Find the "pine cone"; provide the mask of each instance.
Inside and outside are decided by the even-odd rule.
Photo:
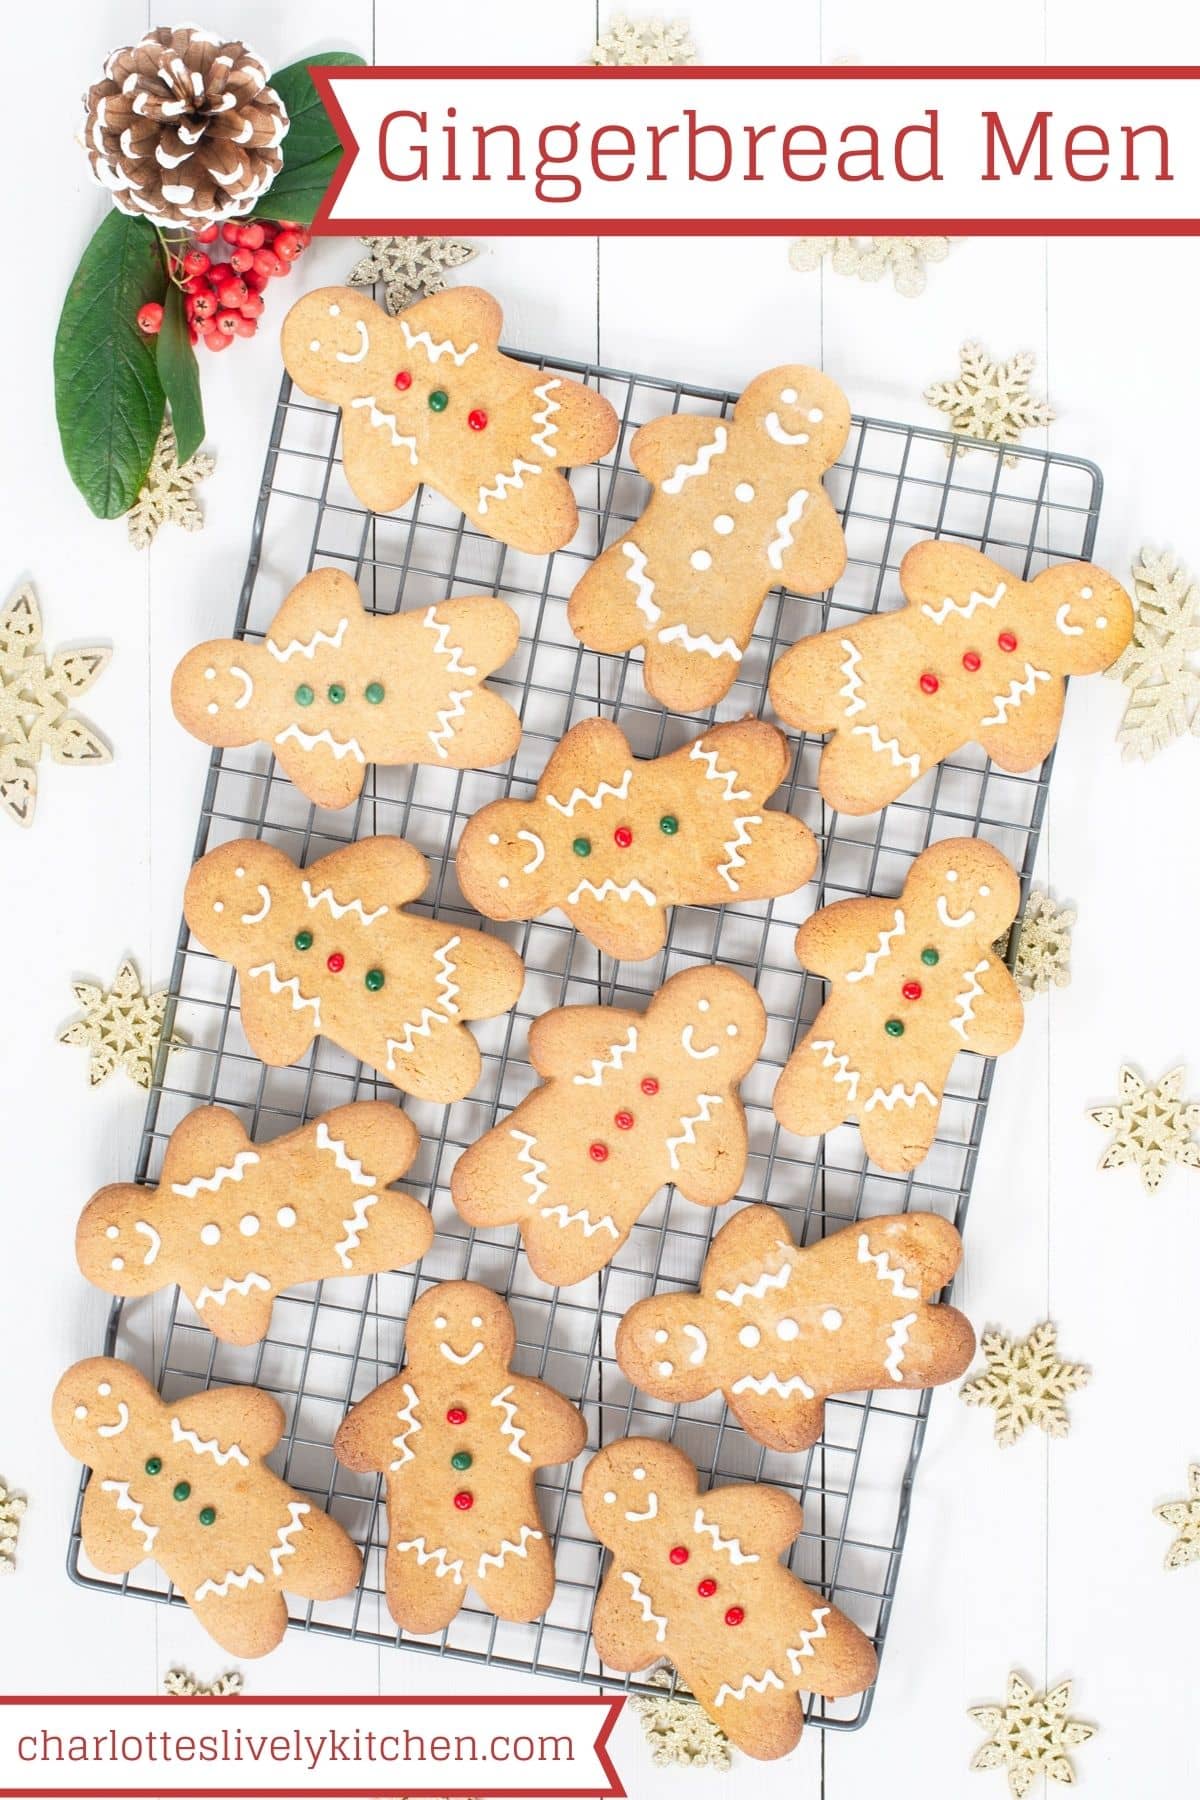
[[[126,214],[146,216],[157,223],[187,226],[220,221],[248,213],[282,167],[281,143],[290,121],[261,61],[240,41],[223,42],[198,28],[154,28],[137,44],[114,51],[105,65],[105,77],[87,92],[84,144],[95,177],[111,191],[116,206]]]

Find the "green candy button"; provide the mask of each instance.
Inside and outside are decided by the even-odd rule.
[[[473,1459],[470,1453],[463,1451],[455,1452],[451,1459],[451,1465],[453,1469],[460,1472],[468,1470],[472,1465]]]
[[[591,845],[590,840],[585,837],[579,837],[574,840],[572,846],[573,852],[577,855],[583,857],[590,855],[591,849]]]
[[[383,987],[385,979],[384,972],[376,967],[368,970],[364,978],[364,984],[369,991],[376,992]]]
[[[185,1481],[180,1481],[175,1486],[173,1490],[173,1498],[177,1501],[184,1501],[190,1496],[191,1490],[190,1484]]]
[[[895,1017],[886,1021],[885,1026],[885,1030],[888,1035],[897,1038],[903,1035],[905,1028],[903,1022]]]
[[[432,391],[428,397],[428,405],[431,410],[437,413],[443,412],[449,404],[449,395],[443,390],[438,389]]]
[[[306,707],[311,705],[315,697],[313,688],[307,684],[301,684],[295,689],[294,696],[297,703]]]
[[[921,962],[927,966],[935,966],[939,961],[939,953],[936,948],[930,947],[926,947],[921,952]]]
[[[301,951],[305,951],[312,947],[313,935],[310,930],[302,930],[295,935],[293,942],[295,948]]]
[[[678,831],[678,821],[676,817],[672,815],[664,815],[659,822],[660,830],[666,835],[675,835]]]
[[[209,1526],[215,1522],[216,1516],[216,1512],[214,1508],[210,1506],[205,1506],[200,1511],[198,1516],[201,1526]]]
[[[341,683],[332,683],[327,690],[327,696],[330,702],[334,704],[340,704],[345,700],[346,694],[346,689]]]
[[[144,1468],[146,1473],[151,1476],[155,1476],[162,1471],[162,1459],[157,1456],[151,1456],[145,1463]]]
[[[364,689],[366,701],[371,704],[378,704],[383,701],[385,694],[384,686],[378,682],[372,682]]]

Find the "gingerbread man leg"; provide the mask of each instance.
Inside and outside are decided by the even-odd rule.
[[[553,1553],[540,1520],[535,1519],[509,1529],[503,1542],[482,1553],[472,1583],[488,1608],[500,1619],[515,1622],[530,1622],[543,1614],[553,1595],[555,1581]]]
[[[824,1400],[808,1399],[798,1393],[782,1401],[776,1393],[754,1394],[748,1377],[742,1377],[737,1385],[742,1390],[732,1392],[729,1397],[729,1407],[750,1435],[770,1448],[786,1452],[797,1452],[808,1448],[820,1438],[824,1421]]]
[[[203,1592],[208,1583],[203,1583],[192,1600],[193,1609],[201,1623],[222,1649],[234,1656],[245,1658],[261,1656],[278,1645],[287,1629],[288,1611],[284,1596],[277,1591],[265,1591],[249,1578],[245,1586],[238,1587],[234,1571],[224,1580],[224,1591]]]
[[[895,1082],[889,1092],[895,1103],[890,1108],[884,1103],[871,1105],[872,1095],[860,1102],[859,1123],[863,1144],[869,1158],[891,1172],[906,1173],[924,1160],[935,1140],[940,1113],[940,1093],[932,1100],[924,1083],[914,1078],[906,1083]]]
[[[392,1527],[394,1535],[388,1549],[385,1579],[386,1600],[392,1617],[405,1629],[417,1635],[433,1635],[445,1629],[457,1615],[465,1600],[467,1575],[461,1559],[451,1556],[445,1549],[428,1546],[424,1536],[409,1536],[402,1521]]]
[[[850,1060],[824,1028],[822,1013],[815,1022],[810,1034],[792,1053],[779,1079],[774,1093],[773,1104],[776,1116],[786,1129],[799,1136],[821,1136],[843,1123],[853,1108],[860,1079],[851,1066]]]
[[[720,1707],[711,1706],[711,1714],[732,1742],[746,1754],[762,1760],[773,1760],[790,1752],[800,1740],[804,1723],[804,1706],[797,1694],[777,1691],[769,1685],[763,1693],[747,1690],[745,1699],[736,1700],[727,1696]]]

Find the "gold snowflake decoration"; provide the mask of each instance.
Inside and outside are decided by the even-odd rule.
[[[971,1760],[971,1770],[1006,1769],[1011,1795],[1021,1800],[1039,1776],[1068,1785],[1075,1783],[1074,1769],[1066,1753],[1093,1738],[1096,1728],[1067,1717],[1071,1699],[1072,1683],[1066,1680],[1047,1692],[1037,1693],[1017,1672],[1011,1672],[1005,1703],[968,1709],[970,1718],[990,1735]]]
[[[1200,1103],[1180,1100],[1185,1070],[1181,1066],[1169,1072],[1156,1084],[1145,1083],[1129,1065],[1122,1065],[1119,1077],[1120,1097],[1116,1102],[1087,1111],[1089,1118],[1115,1135],[1100,1160],[1099,1169],[1122,1167],[1130,1163],[1137,1165],[1146,1193],[1154,1194],[1172,1163],[1194,1168],[1200,1166],[1200,1147],[1190,1135],[1200,1123]]]
[[[72,983],[76,999],[85,1015],[61,1032],[59,1042],[85,1047],[90,1051],[89,1082],[95,1088],[120,1067],[135,1082],[148,1089],[164,1025],[167,990],[144,993],[134,964],[127,958],[121,965],[111,989],[87,982]],[[183,1041],[173,1034],[166,1040],[170,1048]]]
[[[15,1569],[15,1551],[21,1521],[27,1509],[27,1503],[24,1497],[14,1493],[0,1483],[0,1576],[12,1574]]]
[[[207,1696],[218,1697],[233,1697],[243,1692],[244,1678],[240,1671],[233,1670],[219,1676],[211,1683],[203,1683],[188,1671],[176,1668],[167,1672],[163,1683],[165,1692],[176,1697]]]
[[[709,1767],[725,1770],[731,1766],[732,1757],[728,1737],[708,1717],[698,1703],[677,1693],[673,1696],[667,1693],[660,1696],[635,1696],[632,1700],[633,1710],[639,1719],[654,1763],[659,1766]],[[651,1685],[669,1688],[672,1672],[670,1665],[661,1665],[647,1676]]]
[[[1004,1447],[1016,1442],[1030,1425],[1036,1425],[1053,1438],[1068,1435],[1069,1419],[1065,1403],[1068,1395],[1087,1384],[1091,1371],[1080,1365],[1064,1362],[1057,1352],[1056,1328],[1049,1322],[1037,1325],[1024,1340],[1015,1340],[998,1333],[986,1334],[981,1341],[986,1365],[983,1373],[963,1385],[959,1396],[969,1405],[992,1407],[995,1411],[994,1432],[996,1443]]]
[[[1200,735],[1200,591],[1183,565],[1166,555],[1143,548],[1132,570],[1136,611],[1132,640],[1105,675],[1124,683],[1129,692],[1117,739],[1125,759],[1147,760],[1184,734]]]
[[[387,312],[393,315],[403,310],[420,298],[443,291],[447,285],[445,273],[474,259],[479,253],[478,246],[449,238],[409,236],[361,237],[368,251],[353,267],[346,279],[350,286],[369,287],[381,282],[385,284],[384,300]]]
[[[607,31],[598,39],[591,52],[590,61],[596,65],[619,66],[679,65],[694,63],[698,57],[686,24],[681,21],[667,22],[657,18],[648,20],[631,20],[624,15],[618,15],[610,21]]]
[[[1043,890],[1033,889],[1030,894],[1018,927],[1017,947],[1013,975],[1022,999],[1027,1001],[1052,987],[1063,988],[1070,984],[1071,932],[1077,917],[1076,910],[1059,906]]]
[[[927,280],[927,264],[944,262],[949,252],[949,237],[809,237],[796,240],[789,248],[789,260],[792,267],[803,273],[814,272],[828,255],[830,268],[837,274],[855,277],[865,282],[877,282],[890,273],[896,293],[907,298],[915,298],[925,291]]]
[[[959,378],[937,383],[925,389],[925,397],[932,406],[947,415],[952,431],[962,437],[1002,445],[1017,444],[1025,431],[1049,425],[1056,415],[1046,402],[1032,399],[1028,385],[1036,358],[1030,353],[1018,353],[1005,363],[991,361],[980,343],[968,342],[961,345]],[[951,447],[955,455],[964,455],[969,446],[961,443]],[[1005,457],[1005,466],[1015,466],[1017,458]]]
[[[37,795],[36,765],[45,753],[56,763],[77,766],[111,761],[111,750],[91,727],[70,710],[74,699],[89,689],[109,664],[111,652],[100,647],[58,652],[47,662],[42,640],[43,629],[39,605],[33,587],[27,583],[16,590],[0,615],[0,808],[19,825],[28,826],[33,822]]]
[[[1188,1473],[1189,1494],[1187,1498],[1154,1507],[1155,1516],[1170,1526],[1177,1533],[1165,1556],[1165,1568],[1170,1569],[1178,1568],[1194,1561],[1200,1561],[1200,1464],[1191,1464]]]
[[[203,528],[203,515],[194,492],[198,483],[213,473],[216,461],[211,455],[198,451],[183,465],[178,462],[174,430],[168,414],[164,420],[148,471],[146,481],[127,517],[129,539],[134,548],[145,549],[151,545],[161,525],[168,522],[188,531],[197,531]]]

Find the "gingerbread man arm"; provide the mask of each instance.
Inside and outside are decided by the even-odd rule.
[[[174,1184],[185,1186],[197,1176],[210,1176],[223,1166],[232,1166],[237,1156],[253,1149],[252,1141],[238,1116],[222,1106],[194,1108],[172,1132],[164,1155],[160,1181],[164,1202],[174,1207],[183,1196],[174,1196]]]
[[[778,554],[779,585],[804,593],[824,592],[840,579],[846,564],[846,545],[840,518],[831,500],[822,487],[817,486],[808,495],[799,521],[794,528],[789,525],[786,511],[778,523],[779,532],[790,541]]]
[[[192,1395],[169,1408],[182,1430],[195,1433],[201,1439],[215,1439],[223,1448],[235,1442],[249,1458],[264,1457],[277,1445],[283,1433],[285,1421],[282,1408],[270,1395],[257,1388],[240,1386],[215,1388]]]
[[[699,463],[704,466],[723,450],[728,441],[730,421],[711,416],[673,414],[652,420],[638,429],[631,440],[629,448],[630,459],[637,470],[656,487],[671,481],[684,465]]]
[[[609,401],[583,382],[557,379],[543,371],[531,373],[527,366],[508,361],[507,367],[518,370],[532,392],[532,444],[535,452],[548,457],[548,465],[560,471],[596,460],[613,447],[619,432],[619,421]]]
[[[352,578],[342,570],[321,568],[304,577],[285,598],[267,631],[267,643],[274,648],[279,660],[288,662],[295,670],[298,683],[303,677],[303,670],[312,668],[314,656],[323,648],[337,648],[348,631],[352,633],[361,620],[364,612],[358,588]]]
[[[1003,770],[1019,774],[1035,767],[1049,754],[1059,735],[1065,699],[1064,683],[1057,674],[1044,681],[1045,672],[1028,660],[1018,661],[1005,691],[994,696],[975,737],[994,763]]]
[[[270,977],[273,967],[269,958],[242,950],[237,960],[240,983],[239,1008],[243,1032],[253,1053],[268,1066],[284,1067],[297,1061],[306,1051],[317,1034],[311,1009],[294,1006],[289,994],[272,987]]]
[[[909,605],[920,609],[921,615],[944,630],[948,625],[953,633],[982,616],[989,619],[995,609],[988,603],[999,585],[1011,593],[1025,585],[982,552],[955,542],[927,539],[911,547],[900,562],[899,581]]]
[[[587,1438],[587,1425],[580,1411],[554,1388],[535,1378],[509,1375],[500,1382],[499,1390],[517,1408],[508,1421],[520,1431],[522,1442],[518,1447],[524,1451],[533,1468],[573,1462],[585,1445]]]
[[[769,1205],[756,1204],[745,1207],[726,1223],[718,1234],[705,1261],[700,1280],[700,1292],[708,1299],[714,1298],[718,1289],[735,1287],[740,1280],[753,1282],[767,1269],[774,1270],[793,1257],[794,1247],[779,1214]]]
[[[982,1055],[993,1056],[1002,1054],[1014,1047],[1021,1035],[1024,1015],[1020,994],[1008,970],[994,957],[984,955],[963,971],[963,988],[956,998],[955,1029],[964,1046]]]
[[[886,949],[899,924],[903,926],[903,908],[898,901],[871,898],[854,898],[832,903],[813,914],[799,929],[795,944],[796,957],[803,967],[830,980],[846,979],[867,965],[868,957]]]
[[[413,1401],[414,1391],[403,1372],[382,1383],[353,1405],[338,1428],[333,1441],[334,1455],[345,1467],[357,1472],[377,1472],[386,1468],[394,1453],[390,1448],[391,1440],[404,1429],[400,1415],[406,1408],[415,1413]]]
[[[596,797],[602,784],[621,786],[626,771],[634,769],[634,758],[624,732],[611,720],[595,718],[586,720],[574,728],[552,753],[537,784],[537,797],[563,816],[584,821],[595,814],[590,802]]]
[[[105,1574],[126,1575],[141,1562],[151,1558],[153,1552],[147,1545],[145,1532],[137,1533],[133,1522],[138,1515],[129,1507],[119,1508],[117,1491],[125,1485],[93,1473],[84,1495],[81,1517],[81,1539],[88,1561]]]
[[[803,1528],[803,1512],[799,1503],[784,1490],[764,1485],[740,1484],[716,1488],[697,1495],[697,1507],[709,1524],[716,1527],[719,1536],[753,1548],[762,1558],[779,1556],[788,1549]]]
[[[600,1063],[619,1068],[622,1050],[630,1044],[630,1033],[644,1029],[644,1019],[639,1013],[611,1007],[576,1005],[551,1010],[537,1018],[529,1028],[529,1057],[535,1069],[546,1081],[558,1079],[575,1086],[592,1080]]]
[[[727,1405],[749,1435],[769,1448],[787,1453],[795,1453],[807,1449],[820,1438],[824,1421],[824,1398],[806,1399],[797,1392],[781,1400],[776,1394],[757,1395],[745,1389],[734,1394],[731,1387],[724,1390]]]
[[[886,1255],[888,1268],[902,1269],[905,1284],[915,1288],[927,1299],[947,1285],[959,1267],[962,1255],[962,1240],[952,1222],[932,1213],[911,1213],[868,1219],[834,1234],[806,1252],[836,1280],[841,1264],[850,1269],[864,1260],[859,1241],[865,1237],[868,1252],[876,1259],[881,1252]]]
[[[430,875],[426,858],[402,837],[378,835],[345,845],[309,865],[302,873],[316,895],[324,887],[330,887],[334,898],[342,902],[356,897],[367,912],[385,904],[394,910],[410,902],[423,892]]]

